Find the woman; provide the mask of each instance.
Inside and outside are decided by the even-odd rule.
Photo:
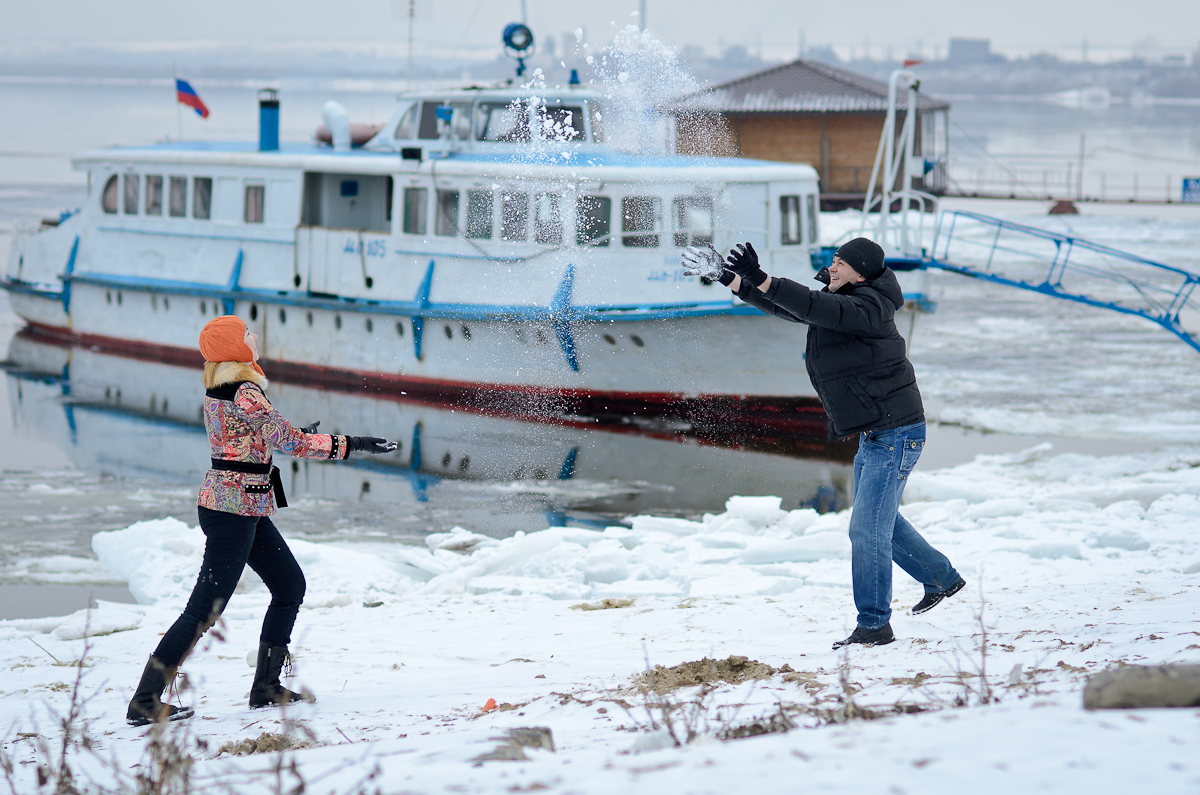
[[[148,662],[127,712],[127,723],[138,727],[160,719],[177,720],[192,717],[193,709],[161,703],[162,693],[201,636],[219,619],[247,563],[265,582],[272,596],[263,624],[255,674],[249,700],[251,709],[306,699],[280,685],[280,672],[287,657],[291,631],[305,592],[305,580],[301,569],[270,518],[277,507],[286,507],[279,470],[271,465],[272,448],[295,457],[342,460],[351,452],[384,453],[395,451],[397,444],[375,437],[334,436],[315,433],[319,422],[298,430],[273,408],[265,393],[268,382],[258,364],[257,337],[239,317],[228,315],[209,321],[200,334],[199,346],[204,358],[204,419],[211,447],[212,467],[206,472],[198,497],[199,522],[207,540],[199,576],[185,610],[166,633]]]

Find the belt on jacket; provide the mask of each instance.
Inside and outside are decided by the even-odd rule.
[[[217,470],[270,476],[270,484],[256,485],[246,485],[243,490],[249,493],[264,493],[269,490],[273,490],[277,508],[283,508],[288,506],[280,474],[280,470],[269,462],[264,464],[223,459],[211,458],[211,468]]]

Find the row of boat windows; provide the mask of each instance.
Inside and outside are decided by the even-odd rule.
[[[433,235],[485,240],[494,238],[514,242],[532,240],[538,244],[558,245],[564,242],[566,214],[564,194],[553,192],[530,193],[510,191],[468,190],[464,209],[460,190],[437,189],[432,197]],[[620,238],[624,246],[642,248],[659,247],[663,233],[662,198],[655,196],[627,196],[620,200]],[[673,239],[676,246],[707,245],[713,240],[713,203],[710,197],[687,196],[675,198],[672,203]],[[613,239],[613,199],[606,196],[582,195],[575,202],[575,237],[577,245],[608,247]],[[430,192],[428,188],[405,188],[404,192],[402,232],[423,237],[429,232]]]
[[[433,197],[433,235],[456,238],[461,232],[467,239],[494,239],[516,242],[532,239],[537,244],[562,245],[564,238],[564,196],[554,192],[529,193],[508,191],[499,193],[499,213],[496,219],[497,194],[487,190],[467,190],[464,220],[460,190],[437,189]],[[659,248],[664,235],[663,200],[657,196],[627,196],[620,199],[620,239],[623,246],[634,248]],[[672,240],[675,246],[706,246],[712,243],[714,228],[713,199],[702,196],[674,197],[671,204]],[[613,199],[606,196],[584,195],[576,198],[576,245],[608,247],[613,239]],[[428,188],[404,188],[402,232],[423,237],[429,232],[430,192]],[[801,196],[780,197],[781,245],[801,245],[804,240],[801,212]],[[810,241],[817,237],[817,207],[814,195],[806,195],[805,199]]]
[[[181,218],[188,216],[189,178],[191,183],[191,218],[210,221],[212,214],[213,179],[209,177],[146,175],[127,173],[110,176],[101,193],[101,209],[108,214],[163,216],[165,200],[167,216]],[[247,223],[264,223],[265,186],[261,184],[247,184],[244,189],[243,220]]]
[[[563,141],[582,140],[586,135],[583,117],[584,106],[549,106],[519,100],[512,102],[454,102],[427,101],[411,106],[401,119],[393,133],[396,140],[437,140],[445,133],[456,140],[469,140],[472,136],[479,141],[508,142],[526,142],[535,137]],[[592,108],[593,141],[603,141],[598,110]]]
[[[538,244],[562,245],[565,233],[565,199],[562,193],[466,190],[466,208],[462,208],[462,191],[442,188],[432,192],[426,188],[404,188],[402,232],[423,237],[429,233],[428,219],[433,212],[432,233],[437,236],[517,242],[532,240]],[[155,216],[188,217],[190,180],[191,217],[200,220],[212,219],[213,178],[128,174],[109,176],[100,198],[104,213]],[[619,237],[623,246],[634,248],[658,248],[664,235],[663,199],[657,196],[627,196],[620,199]],[[680,196],[671,201],[672,241],[676,247],[710,245],[714,236],[713,199],[702,196]],[[608,247],[613,239],[612,197],[585,194],[576,198],[576,245]],[[818,238],[816,196],[783,195],[779,199],[781,246],[803,244],[805,219],[810,242]],[[243,221],[247,223],[264,223],[265,187],[262,183],[244,185]],[[341,196],[357,196],[357,181],[342,181]],[[391,190],[387,190],[387,220],[391,219]]]

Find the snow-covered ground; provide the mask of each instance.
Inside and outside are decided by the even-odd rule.
[[[854,627],[846,533],[848,515],[782,510],[771,497],[735,497],[724,512],[699,521],[645,516],[606,530],[555,527],[499,540],[461,531],[430,535],[424,546],[349,541],[354,535],[290,541],[308,577],[308,595],[295,630],[295,687],[310,687],[319,702],[290,710],[285,725],[278,711],[248,712],[245,701],[267,592],[248,575],[225,615],[220,639],[210,637],[184,666],[197,716],[170,733],[196,757],[193,786],[269,792],[297,780],[276,766],[293,759],[310,792],[346,791],[378,765],[368,789],[397,792],[714,792],[825,790],[849,792],[1200,792],[1200,709],[1086,712],[1079,692],[1088,673],[1124,665],[1200,661],[1200,356],[1151,323],[942,274],[938,313],[918,319],[910,348],[931,418],[986,431],[1088,440],[1096,456],[1061,452],[1072,444],[1044,445],[942,469],[918,465],[902,511],[967,576],[969,588],[928,614],[910,616],[921,588],[897,570],[893,645],[835,653],[829,645]],[[98,562],[59,550],[13,564],[45,583],[127,582],[139,605],[104,603],[90,614],[0,623],[0,736],[15,765],[16,792],[34,792],[40,742],[58,737],[52,712],[65,712],[79,671],[86,727],[96,753],[79,751],[71,761],[79,778],[102,782],[141,771],[148,732],[124,726],[124,710],[143,663],[185,601],[199,563],[202,541],[190,511],[94,536]],[[1200,272],[1200,229],[1195,208],[1161,208],[1156,218],[1103,215],[1127,210],[1087,207],[1085,217],[1047,219],[1037,204],[1007,204],[981,210],[1060,229]],[[733,680],[657,695],[637,686],[646,666],[674,666],[707,658],[721,661]],[[523,749],[523,760],[477,762],[517,726],[550,728],[556,751]],[[310,745],[291,754],[229,755],[221,745],[286,731]],[[857,226],[852,212],[822,218],[829,239]],[[791,727],[745,739],[730,736]]]
[[[818,789],[854,792],[980,791],[1195,792],[1200,785],[1200,708],[1086,713],[1079,692],[1088,673],[1123,664],[1200,661],[1200,453],[1183,450],[1104,458],[1055,453],[1046,446],[913,476],[904,512],[969,578],[966,591],[921,618],[907,615],[921,589],[898,575],[892,645],[837,654],[829,645],[852,628],[846,513],[783,512],[771,498],[734,498],[725,512],[696,522],[648,517],[602,531],[560,527],[498,541],[464,532],[433,535],[424,549],[392,544],[371,548],[292,542],[309,579],[309,594],[296,627],[296,680],[318,694],[318,704],[292,709],[317,746],[293,752],[311,791],[341,790],[378,764],[383,792],[725,792]],[[4,748],[20,763],[35,758],[37,739],[16,732],[54,735],[47,709],[65,712],[77,668],[55,664],[79,658],[88,621],[92,633],[82,680],[88,726],[101,755],[128,772],[144,750],[146,730],[123,726],[123,710],[146,656],[186,599],[202,547],[200,531],[170,517],[95,536],[100,561],[129,582],[141,605],[103,604],[89,616],[0,622],[0,725],[10,727]],[[192,773],[197,785],[225,781],[248,791],[271,791],[271,755],[217,756],[221,744],[281,731],[278,711],[250,712],[244,706],[266,590],[248,576],[224,616],[223,640],[208,640],[186,665],[197,715],[184,729],[208,743]],[[646,696],[633,683],[645,667],[745,656],[785,672],[758,679]],[[497,747],[506,728],[549,727],[557,750],[524,750],[525,761],[472,761]],[[717,739],[723,732],[780,714],[796,728],[746,739]],[[675,734],[695,740],[678,748],[661,729],[663,700],[672,702]],[[77,775],[105,779],[109,769],[84,752],[75,762]],[[34,764],[16,764],[20,791],[33,792]],[[596,610],[574,608],[633,596],[632,605]],[[880,717],[836,722],[858,706]],[[997,702],[985,704],[984,674]]]

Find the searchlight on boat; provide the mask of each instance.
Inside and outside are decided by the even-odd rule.
[[[506,26],[502,35],[502,40],[506,54],[517,61],[516,77],[522,77],[526,69],[525,59],[532,56],[534,52],[534,36],[530,28],[526,24],[513,22]]]

